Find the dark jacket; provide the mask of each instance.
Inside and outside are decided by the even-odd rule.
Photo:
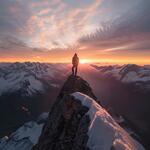
[[[74,55],[72,59],[72,62],[73,66],[78,66],[79,60],[78,56],[76,55]]]

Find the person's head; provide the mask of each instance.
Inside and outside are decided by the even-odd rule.
[[[77,57],[77,53],[75,53],[74,56]]]

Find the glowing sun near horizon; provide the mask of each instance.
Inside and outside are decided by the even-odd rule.
[[[84,64],[90,62],[86,59],[80,59],[80,64]]]

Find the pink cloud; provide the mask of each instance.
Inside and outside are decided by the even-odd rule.
[[[46,47],[44,46],[52,47],[56,47],[56,45],[53,45],[53,41],[57,41],[59,44],[59,46],[66,47],[69,45],[74,44],[76,43],[78,38],[83,34],[86,34],[90,21],[90,19],[94,16],[97,11],[97,9],[101,2],[101,0],[97,0],[83,8],[77,7],[73,8],[75,7],[69,8],[71,7],[62,1],[58,0],[56,3],[56,1],[50,5],[60,3],[54,7],[47,8],[43,8],[39,11],[38,15],[34,14],[30,19],[28,22],[28,25],[30,29],[35,36],[33,35],[32,41],[33,41],[41,46]],[[42,16],[42,15],[46,14],[46,16]],[[41,16],[37,16],[40,14]]]
[[[51,10],[50,8],[48,9],[49,8],[45,9],[44,9],[38,12],[38,15],[44,15],[48,14]]]

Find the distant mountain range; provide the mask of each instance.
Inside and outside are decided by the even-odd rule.
[[[31,96],[37,93],[43,93],[47,88],[51,87],[58,88],[60,85],[60,81],[66,77],[70,72],[70,71],[67,66],[69,65],[65,64],[60,64],[38,63],[33,63],[29,62],[23,63],[19,63],[15,62],[17,63],[0,63],[0,96],[3,95],[7,93],[12,93],[18,91],[23,95],[26,96]],[[150,88],[150,66],[140,66],[132,64],[120,66],[116,65],[110,66],[105,66],[91,65],[95,68],[100,71],[100,73],[108,77],[113,77],[123,82],[124,83],[136,83],[138,87],[139,86],[141,86],[143,82],[144,84],[144,88]]]
[[[55,64],[37,63],[33,63],[28,62],[24,63],[1,63],[0,66],[0,95],[2,95],[6,93],[12,93],[18,91],[23,95],[26,96],[31,96],[37,93],[43,93],[47,88],[52,87],[56,88],[59,87],[59,81],[63,79],[62,78],[66,76],[67,70],[68,72],[66,65],[62,64]]]
[[[126,65],[120,66],[116,65],[110,66],[105,66],[91,65],[100,71],[100,73],[106,77],[113,77],[118,80],[124,83],[132,83],[136,84],[136,86],[143,88],[145,89],[143,90],[150,89],[150,65],[140,66],[133,64],[130,64]],[[144,85],[144,86],[141,85],[145,84]]]

